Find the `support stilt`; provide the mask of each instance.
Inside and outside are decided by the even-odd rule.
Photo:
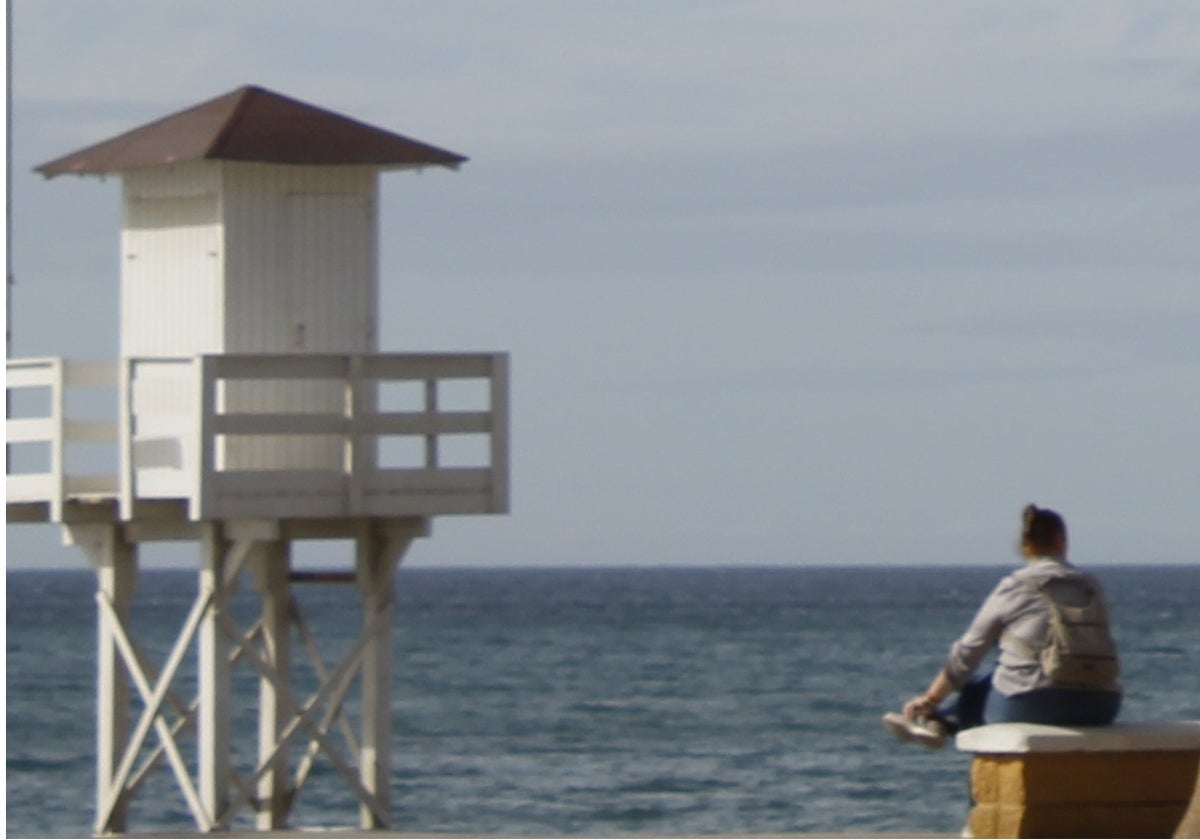
[[[362,712],[359,769],[362,785],[373,796],[375,807],[360,804],[360,827],[371,829],[388,828],[386,821],[379,820],[381,815],[390,817],[392,655],[391,644],[394,604],[394,573],[413,539],[426,534],[424,522],[399,524],[385,529],[365,526],[356,539],[356,560],[357,582],[362,594],[365,632],[370,633],[362,665]]]
[[[97,766],[96,781],[97,821],[93,830],[98,834],[122,833],[127,829],[127,797],[119,790],[118,770],[130,732],[130,676],[123,663],[116,639],[116,630],[104,612],[100,611],[97,618]],[[96,574],[98,592],[109,601],[121,622],[127,622],[137,574],[137,545],[126,542],[120,525],[114,523],[73,526],[67,529],[68,540],[82,548]],[[112,799],[115,803],[108,813],[101,815],[99,805]]]
[[[93,523],[65,526],[67,540],[84,548],[97,574],[98,637],[97,834],[118,834],[127,830],[129,803],[153,768],[166,762],[200,833],[230,831],[249,805],[258,831],[286,829],[295,801],[317,761],[327,760],[357,796],[361,828],[385,829],[390,822],[393,591],[397,567],[414,539],[430,535],[428,519],[347,521],[335,538],[353,537],[355,545],[353,572],[295,575],[291,567],[291,534],[276,521],[246,520],[199,523],[183,533],[200,538],[201,552],[197,595],[164,662],[157,666],[135,640],[130,616],[138,563],[138,540],[148,534],[181,533],[130,528],[118,523]],[[350,647],[327,665],[291,591],[293,579],[357,584],[363,607],[362,631]],[[238,664],[252,666],[259,678],[258,761],[244,776],[233,767],[232,670]],[[251,628],[239,628],[229,608],[239,575],[246,568],[253,570],[261,602],[261,612]],[[294,625],[318,683],[306,700],[294,696],[292,630]],[[193,646],[197,657],[197,696],[189,703],[171,688]],[[357,676],[361,697],[358,733],[347,718],[345,699]],[[196,736],[195,767],[191,767],[176,737],[185,732]],[[131,711],[135,690],[142,707],[135,724]],[[330,736],[340,728],[343,744]],[[302,754],[293,773],[294,753]],[[331,532],[315,529],[321,539]]]
[[[262,602],[260,629],[264,659],[274,670],[277,677],[275,681],[260,677],[259,740],[259,762],[267,762],[268,766],[257,785],[258,803],[256,826],[261,830],[282,828],[286,826],[291,800],[289,751],[286,746],[276,749],[284,728],[291,718],[288,703],[291,693],[291,595],[289,578],[290,564],[290,544],[284,540],[262,544],[256,559],[255,571]]]
[[[199,703],[197,727],[200,802],[211,827],[227,809],[230,778],[230,667],[228,655],[228,641],[223,632],[220,619],[227,609],[227,584],[225,578],[226,542],[220,523],[205,523],[202,528],[199,586],[201,597],[207,596],[212,599],[201,620],[198,635],[198,671]]]

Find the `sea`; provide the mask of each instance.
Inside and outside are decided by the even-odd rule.
[[[969,757],[949,748],[934,752],[890,739],[879,717],[924,688],[980,602],[1008,568],[1001,566],[903,568],[740,568],[401,569],[395,584],[392,827],[405,834],[505,837],[577,837],[957,834],[967,818]],[[94,815],[95,580],[85,571],[12,571],[7,574],[7,713],[6,834],[10,837],[75,837],[90,834]],[[1108,591],[1123,659],[1124,720],[1200,719],[1200,565],[1095,567]],[[146,658],[162,664],[196,594],[194,572],[150,569],[140,573],[132,624]],[[361,611],[353,585],[296,585],[296,597],[324,668],[332,668],[362,627]],[[357,804],[331,762],[320,755],[293,811],[293,826],[354,826]],[[164,763],[149,777],[131,806],[129,830],[170,836],[193,830],[187,806]],[[248,774],[253,764],[257,676],[244,666],[233,672],[235,767]],[[254,620],[254,587],[244,581],[231,610],[244,629]],[[312,688],[304,644],[296,640],[296,691],[303,699]],[[194,693],[194,656],[189,656],[173,688],[181,704]],[[177,736],[185,759],[194,762],[194,735],[186,729]],[[343,731],[335,725],[329,736],[342,745]],[[353,691],[345,710],[356,713]]]

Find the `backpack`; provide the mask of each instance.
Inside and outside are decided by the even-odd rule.
[[[1049,630],[1046,644],[1038,654],[1043,672],[1055,687],[1094,689],[1111,688],[1120,671],[1116,646],[1111,635],[1107,608],[1098,587],[1086,576],[1077,572],[1068,572],[1045,579],[1039,583],[1028,582],[1046,604],[1049,614]]]

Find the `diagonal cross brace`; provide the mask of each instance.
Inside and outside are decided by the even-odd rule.
[[[171,703],[179,717],[171,728],[172,735],[176,735],[186,727],[194,724],[194,720],[200,701],[198,697],[185,707],[174,693],[168,690],[166,700]],[[126,788],[130,791],[136,790],[154,767],[165,751],[161,742],[150,753],[139,768],[131,774]],[[230,651],[228,661],[233,666],[245,656],[245,648],[252,641],[258,630],[258,622],[247,633],[244,639]],[[144,670],[157,681],[160,677],[155,673],[153,664],[139,654],[139,659]]]
[[[98,809],[96,826],[106,826],[119,800],[150,727],[154,727],[188,805],[198,826],[203,830],[211,830],[213,821],[203,808],[170,728],[160,711],[179,666],[200,622],[212,604],[212,592],[203,593],[196,599],[155,687],[152,689],[140,665],[140,660],[110,599],[103,592],[97,592],[96,599],[109,626],[126,667],[146,707],[125,750],[106,801]]]
[[[324,732],[328,730],[335,718],[341,728],[343,737],[352,753],[358,754],[360,750],[359,743],[343,711],[342,704],[353,674],[347,674],[340,688],[330,697],[329,704],[320,724]],[[295,598],[292,598],[290,606],[292,619],[296,627],[317,677],[323,683],[329,679],[328,671],[312,633]],[[320,749],[316,742],[311,742],[299,765],[293,781],[294,789],[299,790],[305,783]]]
[[[358,667],[367,644],[381,628],[387,615],[377,615],[327,679],[301,708],[286,694],[282,698],[285,706],[293,717],[281,731],[274,749],[270,754],[261,757],[259,766],[247,782],[253,786],[270,768],[280,750],[289,745],[302,728],[307,730],[333,764],[346,779],[361,802],[382,818],[374,798],[357,777],[352,766],[345,760],[322,728],[311,720],[319,704],[330,696],[348,674]],[[247,657],[261,676],[276,685],[281,683],[278,673],[257,651],[247,650]],[[219,821],[221,828],[228,828],[234,815],[249,798],[244,788],[241,795],[229,805]],[[242,635],[240,630],[228,616],[219,613],[218,619],[224,632],[233,640]]]
[[[153,666],[140,655],[118,617],[114,606],[106,595],[97,592],[96,599],[112,629],[120,653],[134,680],[145,706],[138,724],[130,738],[106,800],[100,804],[96,823],[98,831],[107,824],[122,795],[137,787],[162,754],[166,754],[198,826],[205,830],[211,830],[213,821],[203,809],[181,756],[174,736],[192,722],[199,703],[198,698],[185,708],[169,689],[201,620],[212,605],[214,593],[210,592],[198,596],[162,671],[157,677],[152,691],[147,674],[153,675]],[[132,767],[152,725],[156,730],[160,742],[135,774]],[[233,663],[245,655],[245,650],[257,631],[257,626],[240,640],[228,656]],[[170,701],[180,715],[174,725],[168,726],[161,709],[165,701]],[[245,792],[243,780],[235,779],[235,783]]]

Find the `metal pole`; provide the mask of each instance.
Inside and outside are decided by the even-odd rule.
[[[13,291],[15,280],[12,263],[12,155],[6,156],[6,212],[5,216],[6,232],[6,294],[5,315],[6,337],[6,361],[12,358],[13,329],[12,325]],[[12,1],[6,1],[6,136],[11,144],[12,132],[12,80],[13,76],[12,21]],[[6,387],[5,412],[6,422],[12,415],[11,392]],[[12,471],[11,446],[6,442],[5,462],[7,475]]]

